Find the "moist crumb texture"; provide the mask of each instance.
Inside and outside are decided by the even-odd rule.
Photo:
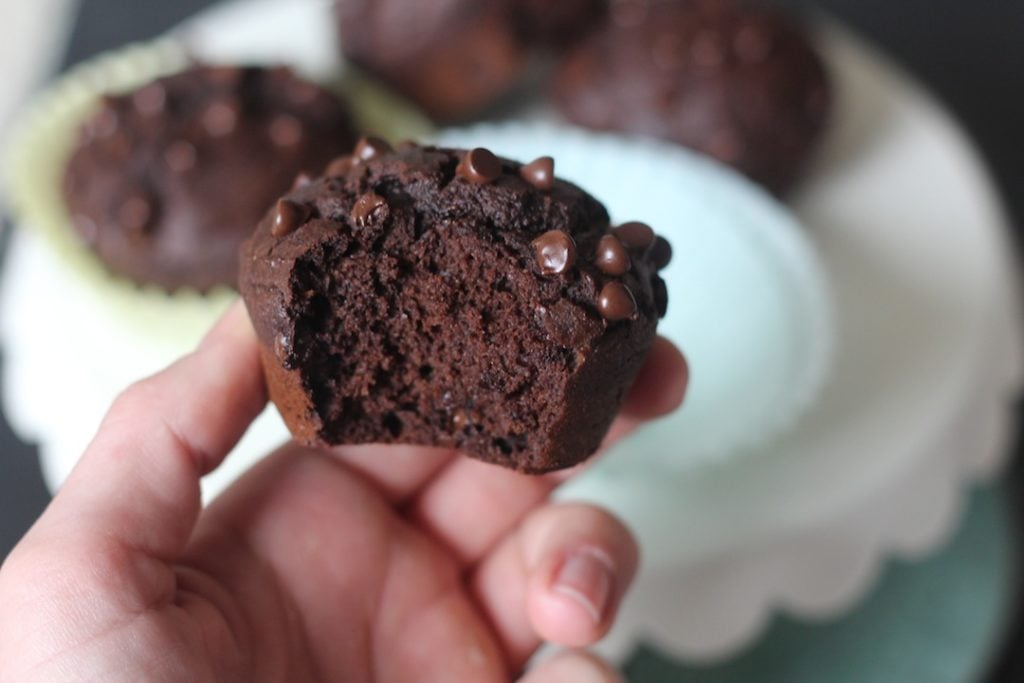
[[[241,289],[260,338],[271,395],[294,434],[303,442],[324,444],[398,442],[455,447],[475,457],[526,472],[543,472],[576,464],[596,450],[650,346],[667,298],[656,268],[668,262],[669,245],[640,222],[612,228],[603,206],[576,186],[553,178],[553,161],[544,157],[524,166],[483,150],[452,150],[404,144],[394,151],[381,140],[363,139],[351,155],[332,161],[325,176],[296,188],[273,208],[243,248]]]

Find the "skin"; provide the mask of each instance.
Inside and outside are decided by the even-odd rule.
[[[236,305],[193,352],[164,371],[127,389],[115,402],[85,454],[53,502],[0,567],[0,681],[417,681],[528,682],[620,680],[612,670],[580,649],[600,639],[610,628],[620,601],[637,568],[637,548],[629,532],[611,515],[592,506],[549,503],[548,494],[569,475],[528,477],[460,457],[451,451],[407,446],[365,446],[323,451],[288,444],[269,455],[208,507],[201,509],[199,478],[216,468],[266,402],[256,340],[243,308]],[[641,422],[672,411],[682,399],[687,379],[686,362],[667,341],[658,340],[608,438],[619,438]],[[524,664],[544,640],[571,648],[522,675]]]

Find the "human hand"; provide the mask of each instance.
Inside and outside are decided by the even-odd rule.
[[[0,568],[0,681],[390,681],[495,683],[511,680],[543,640],[576,648],[591,644],[607,632],[636,567],[637,551],[630,533],[614,518],[590,505],[549,504],[548,495],[567,474],[529,477],[460,457],[449,450],[408,446],[359,446],[323,451],[287,444],[256,465],[205,510],[201,510],[200,477],[216,468],[266,402],[257,344],[243,309],[236,304],[193,353],[153,377],[133,385],[118,398],[83,457],[53,502]],[[687,367],[670,343],[658,339],[608,438],[619,438],[643,420],[674,410],[685,391]],[[587,654],[571,651],[528,673],[522,681],[613,681],[616,675]]]

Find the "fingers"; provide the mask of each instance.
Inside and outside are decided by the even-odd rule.
[[[685,358],[672,342],[662,337],[656,337],[646,359],[626,397],[620,413],[623,417],[635,420],[648,420],[663,416],[673,411],[681,404],[689,380],[689,370]]]
[[[523,475],[466,458],[457,458],[435,476],[410,505],[410,513],[417,522],[449,547],[464,564],[470,564],[480,557],[530,510],[547,498],[552,490],[578,470],[573,469],[542,476]],[[623,408],[605,440],[605,446],[626,435],[644,421],[673,411],[682,401],[688,378],[686,362],[678,350],[667,340],[658,338],[624,402]],[[468,519],[465,510],[471,510],[475,513]]]
[[[520,679],[518,683],[622,683],[623,678],[605,663],[590,653],[575,651],[561,653],[543,662]]]
[[[470,586],[476,600],[502,642],[512,667],[521,666],[544,640],[571,647],[582,647],[597,642],[610,629],[622,598],[635,575],[638,564],[638,549],[630,532],[617,519],[601,509],[585,504],[552,504],[535,511],[489,555],[481,561],[470,578]]]
[[[451,554],[464,566],[472,564],[479,558],[527,512],[545,499],[558,484],[558,479],[550,475],[536,476],[522,474],[468,458],[454,460],[412,503],[409,512],[410,518],[450,549]]]
[[[266,402],[256,339],[243,307],[236,303],[193,352],[165,370],[130,387],[115,401],[94,439],[51,506],[37,525],[36,534],[63,527],[78,535],[93,533],[158,558],[170,558],[184,547],[200,509],[199,477],[217,467]]]
[[[436,448],[405,444],[382,446],[378,444],[339,446],[331,450],[346,467],[368,480],[393,504],[399,504],[412,495],[456,457],[459,453],[449,448]]]
[[[258,624],[260,634],[301,623],[290,632],[302,634],[301,656],[312,661],[319,680],[441,681],[495,681],[507,679],[504,658],[463,587],[461,573],[440,548],[403,521],[373,487],[327,453],[290,444],[261,461],[211,504],[200,521],[181,561],[231,588],[248,624]],[[253,651],[268,652],[286,645],[284,637],[267,637],[253,644]],[[374,657],[367,671],[367,656]],[[315,678],[298,675],[297,681]]]
[[[657,337],[625,400],[619,416],[606,435],[605,444],[614,443],[630,433],[645,421],[655,419],[671,413],[682,403],[689,380],[689,369],[685,357],[671,342],[662,337]]]

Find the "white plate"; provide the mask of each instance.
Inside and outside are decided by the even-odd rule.
[[[659,518],[675,540],[664,551],[673,562],[717,555],[834,516],[900,475],[917,459],[930,456],[921,447],[959,413],[991,359],[988,348],[999,340],[992,320],[1015,318],[1005,218],[975,152],[946,113],[906,77],[844,33],[831,28],[823,33],[823,45],[839,89],[838,119],[819,166],[794,205],[816,242],[836,294],[837,351],[832,374],[822,395],[797,429],[742,456],[679,478],[635,472],[635,488],[621,477],[589,495],[625,508],[646,501],[650,509],[635,518]],[[668,511],[659,502],[667,497],[674,501]],[[1017,381],[1008,370],[1006,382]],[[644,448],[644,434],[635,447]]]

